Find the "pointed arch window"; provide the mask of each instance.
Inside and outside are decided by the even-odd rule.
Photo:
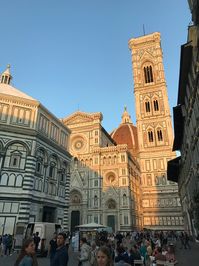
[[[55,174],[55,164],[53,163],[52,162],[49,168],[49,177],[54,178]]]
[[[126,194],[123,194],[123,206],[127,205],[127,198]]]
[[[153,132],[152,131],[148,131],[148,138],[149,142],[153,142]]]
[[[97,207],[98,205],[98,198],[95,194],[94,199],[94,207]]]
[[[151,64],[150,66],[148,66],[144,67],[144,71],[145,83],[149,83],[153,82],[153,72]]]
[[[151,102],[147,101],[145,103],[145,108],[146,112],[150,112],[150,103]]]
[[[16,151],[11,154],[10,163],[10,167],[16,168],[20,168],[21,154],[18,152]]]
[[[41,175],[43,173],[44,161],[45,156],[44,154],[44,150],[41,149],[40,148],[37,152],[36,158],[37,156],[36,169],[36,173]]]
[[[154,106],[154,110],[157,111],[159,111],[159,105],[158,100],[154,100],[153,102]]]
[[[157,133],[158,141],[163,141],[163,137],[162,130],[160,129],[156,131],[158,132]]]

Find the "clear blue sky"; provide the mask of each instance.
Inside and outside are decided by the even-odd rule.
[[[0,0],[0,7],[1,12],[0,19],[1,30],[0,47],[0,71],[5,70],[7,63],[11,64],[11,70],[13,77],[13,85],[17,88],[38,100],[60,119],[78,110],[86,112],[102,112],[104,118],[102,124],[109,133],[119,125],[125,104],[135,124],[135,115],[131,58],[131,54],[128,48],[128,40],[143,35],[143,23],[147,34],[158,30],[161,34],[165,71],[171,110],[176,104],[178,85],[180,54],[180,46],[187,41],[187,28],[191,20],[190,13],[187,0],[50,0],[30,0],[6,1]]]

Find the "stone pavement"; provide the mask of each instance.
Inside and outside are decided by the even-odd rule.
[[[189,249],[180,249],[180,244],[178,241],[176,251],[176,256],[178,263],[177,265],[180,266],[199,266],[199,243],[191,242],[190,243],[191,247],[190,251]]]

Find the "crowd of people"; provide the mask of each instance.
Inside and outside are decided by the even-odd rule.
[[[175,244],[178,237],[174,232],[167,233],[159,232],[139,232],[141,233],[135,232],[124,234],[118,233],[115,235],[109,235],[106,240],[97,239],[97,242],[93,241],[89,244],[86,240],[86,238],[81,239],[80,244],[81,249],[80,254],[79,261],[81,266],[106,266],[113,265],[120,266],[124,265],[128,266],[132,265],[134,266],[136,262],[141,263],[146,266],[153,265],[153,264],[158,266],[158,262],[161,261],[177,263],[175,255]]]
[[[174,232],[164,232],[144,231],[142,232],[121,233],[113,234],[108,234],[105,232],[98,234],[92,239],[86,235],[80,238],[80,246],[78,254],[74,254],[78,257],[78,264],[82,266],[125,266],[136,265],[135,262],[142,262],[144,266],[159,265],[157,261],[167,261],[176,264],[177,262],[175,255],[175,247],[177,239],[179,240],[181,244],[180,248],[186,249],[190,249],[189,237],[186,232],[181,232],[179,235]],[[55,233],[49,243],[47,256],[50,258],[50,266],[67,266],[69,259],[68,251],[69,247],[69,240],[68,235],[61,231],[59,234]],[[38,247],[40,242],[40,250],[42,247],[42,242],[37,231],[30,239],[25,240],[15,263],[15,266],[38,266],[37,257]],[[2,254],[7,255],[11,254],[10,243],[13,241],[13,237],[9,235],[4,235],[1,239]]]

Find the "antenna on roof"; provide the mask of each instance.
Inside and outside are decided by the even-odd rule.
[[[145,35],[145,25],[143,23],[143,35]]]

